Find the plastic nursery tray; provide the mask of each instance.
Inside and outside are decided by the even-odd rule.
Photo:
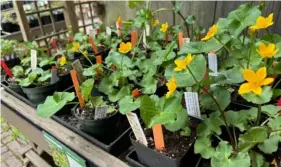
[[[126,157],[126,159],[132,167],[146,167],[146,166],[140,163],[137,155],[135,150],[131,151]]]
[[[107,152],[115,156],[119,156],[120,155],[131,146],[129,135],[131,131],[131,129],[127,120],[125,116],[119,115],[117,129],[117,133],[116,138],[112,141],[105,142],[101,139],[98,139],[82,131],[77,127],[70,124],[69,121],[66,121],[61,118],[61,116],[55,115],[51,117],[53,118],[53,119],[66,127],[71,130],[78,134],[87,140],[96,145]]]

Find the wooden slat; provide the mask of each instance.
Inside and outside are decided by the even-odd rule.
[[[53,30],[56,34],[57,32],[55,25],[55,20],[53,14],[53,10],[51,4],[51,2],[50,1],[46,2],[48,3],[48,6],[50,10],[49,13],[50,11],[51,22],[53,29]],[[57,36],[59,40],[60,38],[59,34],[58,36]]]
[[[104,151],[98,147],[90,143],[86,140],[80,136],[63,126],[51,119],[43,119],[36,115],[36,110],[29,106],[12,95],[2,89],[1,92],[1,100],[15,110],[24,116],[24,117],[40,127],[68,146],[69,147],[95,164],[101,167],[110,167],[114,165],[114,167],[129,167],[127,164],[118,159]]]
[[[29,141],[30,141],[40,146],[43,150],[49,154],[51,154],[51,152],[48,146],[48,144],[44,139],[42,132],[37,128],[29,122],[20,117],[19,115],[9,108],[3,104],[1,106],[1,114],[5,121],[10,122],[8,123],[12,125],[15,127],[20,130],[21,133],[29,139]]]
[[[26,17],[25,12],[23,8],[23,1],[13,1],[13,5],[15,9],[16,14],[19,26],[20,26],[20,28],[24,41],[28,41],[31,40],[30,31],[29,25]]]
[[[64,1],[63,4],[65,9],[64,11],[65,21],[66,25],[70,25],[72,26],[72,30],[73,34],[77,33],[79,29],[78,26],[78,22],[75,11],[75,6],[73,1]]]
[[[86,30],[85,22],[82,8],[82,4],[81,3],[77,4],[79,5],[80,13],[83,25],[85,35],[87,33]]]
[[[39,167],[53,167],[50,165],[37,154],[32,150],[31,150],[29,151],[24,155],[32,162],[32,163],[34,166]]]

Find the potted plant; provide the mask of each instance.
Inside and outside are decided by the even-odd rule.
[[[21,79],[19,82],[19,83],[21,86],[23,91],[31,102],[36,105],[43,103],[47,96],[53,94],[53,93],[56,89],[57,85],[56,81],[55,83],[51,83],[51,74],[50,70],[48,70],[44,71],[44,70],[40,68],[37,68],[33,70],[29,69],[26,77]]]
[[[39,26],[39,22],[37,17],[35,16],[29,16],[31,15],[27,16],[27,19],[29,23],[29,27],[32,28]]]
[[[3,16],[4,16],[2,22],[1,21],[1,26],[3,31],[11,33],[14,32],[19,31],[20,29],[19,24],[18,26],[17,22],[15,18],[11,16],[12,15],[8,13],[4,13]]]
[[[53,11],[54,18],[55,22],[56,22],[64,20],[64,15],[62,10],[60,9],[61,10],[57,10]]]
[[[10,68],[20,63],[19,54],[16,54],[15,49],[17,48],[18,42],[14,40],[1,40],[1,58],[4,60],[8,67],[10,67]]]
[[[20,80],[25,77],[25,72],[23,68],[24,67],[22,67],[18,65],[17,65],[15,66],[11,69],[11,70],[13,74],[13,76],[12,77],[8,77],[8,75],[6,75],[5,80],[8,84],[8,86],[9,88],[17,93],[22,96],[25,96],[21,87],[19,84]],[[27,71],[28,73],[28,70]]]
[[[256,6],[245,4],[229,14],[227,18],[222,18],[218,20],[217,24],[211,27],[207,35],[203,38],[201,42],[192,42],[185,45],[179,53],[192,52],[192,54],[205,53],[212,51],[226,50],[229,55],[225,61],[219,65],[219,74],[216,76],[210,76],[206,79],[212,84],[216,83],[209,90],[203,87],[203,82],[197,79],[197,70],[190,70],[191,66],[184,66],[192,76],[194,81],[198,80],[197,84],[202,92],[199,96],[201,106],[205,111],[202,117],[203,121],[197,127],[197,137],[194,147],[195,153],[199,153],[204,159],[210,159],[211,165],[215,167],[226,166],[268,166],[275,159],[276,165],[280,167],[280,150],[279,150],[281,138],[280,114],[278,112],[281,108],[275,104],[280,96],[277,87],[280,79],[276,81],[275,75],[280,73],[278,67],[281,47],[280,44],[281,39],[278,35],[269,34],[265,35],[260,38],[256,37],[257,32],[266,29],[273,24],[273,14],[268,15],[267,17],[261,16],[261,12],[262,6]],[[229,104],[234,100],[238,103],[242,103],[238,109]],[[241,35],[241,32],[249,26],[249,36]],[[234,25],[238,20],[247,24]],[[179,75],[175,72],[170,71],[180,81]],[[223,58],[223,52],[218,52],[220,57]]]

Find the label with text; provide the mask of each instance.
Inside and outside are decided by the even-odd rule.
[[[202,119],[199,105],[198,93],[196,92],[184,92],[186,107],[188,114],[189,115],[196,118],[201,119]]]
[[[31,69],[33,70],[37,68],[37,51],[33,49],[31,49]]]
[[[97,119],[101,119],[106,117],[107,115],[108,110],[108,106],[96,106],[95,109],[95,121]]]
[[[131,112],[130,112],[126,114],[128,120],[135,136],[137,141],[138,141],[144,145],[147,146],[148,142],[147,141],[143,130],[139,121],[138,117],[135,113]]]

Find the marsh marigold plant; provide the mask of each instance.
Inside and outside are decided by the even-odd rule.
[[[166,97],[167,98],[169,98],[175,91],[177,87],[177,83],[173,75],[171,79],[167,84],[166,82],[166,85],[169,91],[167,92]]]
[[[278,52],[278,48],[277,50],[275,44],[271,43],[269,43],[266,47],[266,44],[265,43],[261,43],[259,46],[259,49],[256,51],[264,58],[271,58]]]
[[[179,59],[175,60],[175,63],[177,67],[173,69],[175,70],[173,71],[181,71],[187,68],[188,65],[190,64],[194,57],[194,55],[188,54],[185,59],[181,60],[183,59]]]
[[[120,45],[120,47],[118,49],[119,52],[122,53],[126,54],[127,53],[132,49],[132,45],[131,42],[127,42],[127,43],[122,42]]]
[[[162,32],[166,32],[168,28],[168,23],[167,22],[163,24],[162,23],[160,30]]]
[[[254,31],[268,28],[269,26],[273,25],[273,13],[272,13],[267,17],[259,16],[256,21],[255,25],[251,26],[250,29],[252,31]]]
[[[240,87],[238,92],[239,94],[243,94],[247,93],[252,92],[257,95],[261,95],[262,91],[262,86],[268,85],[272,83],[275,80],[272,78],[266,78],[267,74],[267,72],[266,67],[261,67],[263,68],[260,68],[255,72],[249,69],[247,69],[243,70],[243,76],[247,83],[243,83]]]
[[[218,24],[216,24],[212,26],[207,33],[205,37],[200,40],[205,41],[210,39],[215,36],[215,35],[217,32],[218,28]]]

